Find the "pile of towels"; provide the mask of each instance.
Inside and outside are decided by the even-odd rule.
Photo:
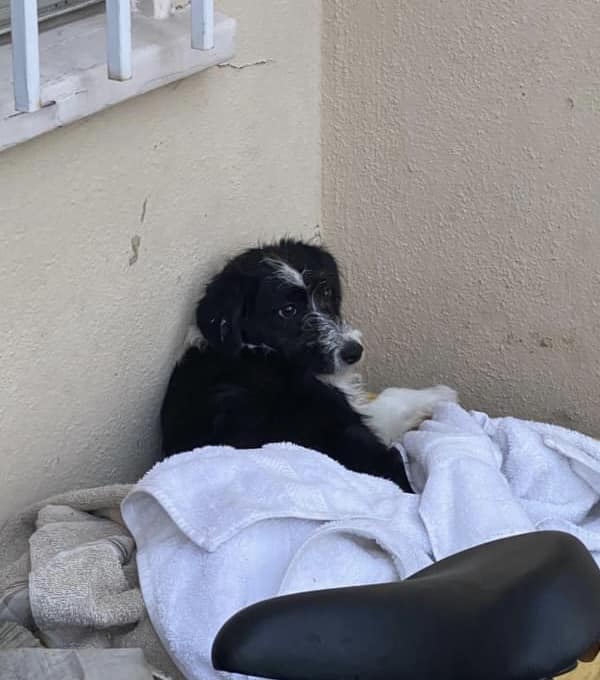
[[[563,530],[580,538],[600,563],[600,442],[559,427],[506,418],[492,419],[481,413],[467,412],[455,404],[443,404],[419,430],[407,434],[396,450],[404,458],[415,495],[404,494],[389,481],[348,471],[326,456],[291,444],[273,444],[251,451],[218,446],[178,455],[155,466],[135,487],[121,485],[70,492],[31,506],[0,529],[0,677],[4,680],[177,680],[209,680],[221,677],[211,668],[210,651],[215,634],[228,617],[246,605],[276,595],[305,590],[399,580],[448,555],[480,543],[513,534],[544,529]]]
[[[122,503],[123,519],[136,541],[139,578],[147,610],[161,641],[182,672],[191,680],[218,678],[210,663],[210,648],[216,632],[228,617],[246,605],[267,597],[303,590],[400,580],[444,556],[486,541],[531,530],[556,529],[572,533],[586,544],[596,561],[600,561],[600,442],[566,429],[508,418],[492,419],[481,413],[468,413],[455,404],[443,404],[419,430],[407,434],[397,451],[405,460],[416,495],[403,494],[392,482],[348,471],[324,455],[290,444],[275,444],[251,451],[218,446],[178,455],[157,465],[137,484]]]
[[[167,680],[181,677],[157,637],[147,614],[139,587],[133,539],[121,520],[119,507],[132,485],[113,485],[99,488],[74,491],[53,497],[28,508],[4,525],[0,531],[0,679],[8,680]]]

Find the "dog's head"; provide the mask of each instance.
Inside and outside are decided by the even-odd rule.
[[[228,356],[236,357],[245,349],[258,352],[275,353],[296,366],[315,373],[329,374],[334,373],[359,360],[363,351],[359,332],[346,325],[341,318],[341,284],[337,265],[333,257],[323,248],[292,240],[282,240],[277,245],[250,249],[229,262],[209,284],[196,309],[196,323],[209,345]]]

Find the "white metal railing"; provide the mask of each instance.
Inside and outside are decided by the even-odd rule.
[[[131,26],[131,11],[130,0],[106,0],[106,23],[107,57],[108,79],[120,81],[127,80],[132,77],[132,49]]]
[[[214,48],[214,4],[213,0],[192,0],[191,5],[191,44],[193,49],[208,50]]]
[[[38,110],[41,106],[39,46],[37,0],[11,0],[11,23],[15,109],[21,112],[30,112]],[[124,81],[132,78],[131,0],[106,0],[106,33],[108,78],[117,81]],[[211,50],[214,46],[214,0],[191,0],[191,48],[201,50]]]
[[[17,111],[31,112],[40,108],[39,36],[38,35],[37,0],[11,0],[11,27],[13,51],[13,67],[15,106]]]

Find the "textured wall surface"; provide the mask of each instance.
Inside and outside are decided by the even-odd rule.
[[[600,42],[600,5],[597,1],[457,0],[381,0],[367,4],[358,0],[323,0],[323,223],[327,239],[345,265],[350,290],[347,307],[367,335],[369,379],[373,388],[396,382],[416,386],[443,381],[458,387],[466,405],[496,413],[551,420],[600,436]]]
[[[320,79],[320,1],[266,0],[254,4],[239,0],[221,0],[217,8],[238,20],[238,65],[268,61],[241,69],[215,68],[0,154],[0,375],[0,518],[26,503],[64,489],[134,479],[152,462],[157,450],[157,419],[160,400],[202,282],[224,256],[240,247],[287,232],[296,235],[313,235],[320,213],[319,83]],[[137,262],[130,245],[139,238]]]

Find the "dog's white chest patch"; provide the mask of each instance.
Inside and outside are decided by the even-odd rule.
[[[322,382],[332,385],[341,391],[345,394],[351,406],[358,410],[362,406],[368,402],[368,395],[365,389],[362,377],[359,373],[353,372],[343,372],[331,375],[325,375],[318,377]]]

